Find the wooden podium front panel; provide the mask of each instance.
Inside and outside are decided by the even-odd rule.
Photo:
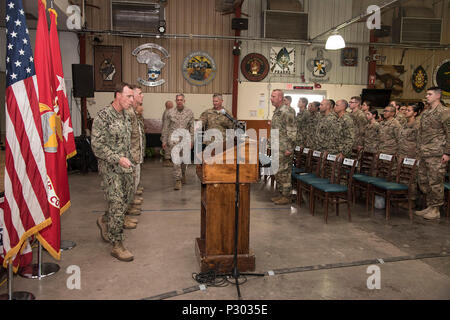
[[[202,196],[201,239],[205,241],[205,253],[207,256],[214,255],[230,255],[234,254],[235,220],[235,184],[202,184]],[[247,254],[249,251],[249,204],[250,186],[247,184],[240,184],[240,199],[239,222],[238,254]]]

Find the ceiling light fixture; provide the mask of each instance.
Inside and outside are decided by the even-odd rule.
[[[325,47],[326,50],[338,50],[344,48],[345,48],[345,42],[342,36],[336,31],[334,31],[329,37],[327,40]]]

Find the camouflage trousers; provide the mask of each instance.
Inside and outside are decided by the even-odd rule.
[[[136,164],[133,170],[134,189],[134,192],[136,192],[138,187],[140,183],[141,177],[141,168],[142,164]]]
[[[134,186],[133,176],[131,173],[127,174],[121,174],[113,172],[101,173],[102,179],[102,185],[107,203],[106,218],[108,225],[108,237],[111,242],[124,241],[123,228],[125,213],[134,193],[133,185]]]
[[[182,176],[183,175],[185,174],[187,165],[183,163],[179,164],[177,164],[173,163],[173,177],[175,181],[180,180],[181,180]],[[176,145],[173,145],[169,144],[167,148],[168,155],[170,156],[173,148]],[[180,158],[181,157],[184,155],[180,154]]]
[[[427,202],[427,206],[440,206],[444,204],[444,183],[446,168],[446,163],[442,163],[441,157],[424,157],[420,159],[418,173],[418,178],[419,186],[421,190],[426,196]]]
[[[291,192],[291,179],[292,169],[293,155],[291,154],[290,156],[280,155],[279,160],[279,167],[278,171],[275,175],[276,186],[277,190],[283,195],[281,196],[289,197]]]

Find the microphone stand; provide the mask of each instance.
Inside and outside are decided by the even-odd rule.
[[[236,287],[237,289],[238,299],[242,300],[239,284],[239,278],[243,275],[263,276],[266,274],[260,273],[240,273],[238,266],[238,248],[239,226],[239,211],[240,205],[239,201],[240,197],[239,176],[239,172],[240,152],[239,153],[240,135],[237,129],[242,129],[242,124],[235,120],[233,120],[234,128],[236,135],[236,170],[235,193],[235,221],[234,248],[233,267],[232,271],[230,275],[234,278]],[[224,275],[227,276],[227,274]]]

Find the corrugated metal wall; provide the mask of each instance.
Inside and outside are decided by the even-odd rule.
[[[324,43],[322,46],[318,45],[310,46],[298,44],[287,44],[283,41],[277,42],[244,41],[242,45],[241,58],[243,58],[249,53],[259,53],[263,55],[270,61],[270,51],[272,47],[281,47],[285,46],[295,48],[296,55],[295,59],[295,75],[279,75],[269,73],[263,82],[300,82],[300,77],[303,72],[307,82],[311,76],[311,72],[305,67],[308,60],[316,57],[318,48],[324,49]],[[349,0],[304,0],[304,8],[309,12],[308,21],[308,32],[311,39],[334,26],[353,18],[352,5],[353,1]],[[356,46],[358,50],[359,61],[357,67],[341,67],[341,51],[327,51],[323,50],[324,58],[330,60],[332,64],[332,69],[327,73],[328,83],[345,84],[363,84],[367,83],[367,77],[368,67],[365,57],[368,53],[368,46]],[[254,38],[262,38],[263,34],[262,32],[264,25],[263,12],[267,7],[267,0],[249,0],[244,2],[242,11],[249,15],[249,31],[243,32],[243,36]],[[347,42],[359,42],[368,41],[369,37],[369,33],[364,23],[356,23],[342,30],[342,35]],[[240,81],[247,81],[241,73]],[[325,41],[326,37],[317,40]]]
[[[231,93],[232,89],[232,65],[233,61],[232,50],[233,44],[231,40],[174,39],[136,38],[102,35],[104,40],[100,45],[113,45],[122,46],[122,78],[124,82],[136,83],[138,77],[146,78],[146,65],[138,63],[132,52],[138,46],[147,43],[155,43],[166,49],[171,55],[162,71],[161,78],[167,80],[164,85],[153,87],[145,87],[143,92],[175,92],[209,94],[214,92]],[[223,15],[215,11],[215,3],[211,0],[169,0],[166,7],[167,34],[202,35],[230,35],[235,34],[231,29],[231,15]],[[217,72],[214,80],[205,86],[193,86],[186,81],[182,74],[182,64],[185,57],[190,53],[196,51],[206,51],[215,61],[217,68]],[[102,0],[93,0],[89,2],[93,5],[86,7],[86,18],[88,30],[111,30],[110,14],[111,10],[110,1]],[[93,58],[92,35],[87,40],[87,64],[93,64]],[[99,10],[93,6],[98,6]]]

